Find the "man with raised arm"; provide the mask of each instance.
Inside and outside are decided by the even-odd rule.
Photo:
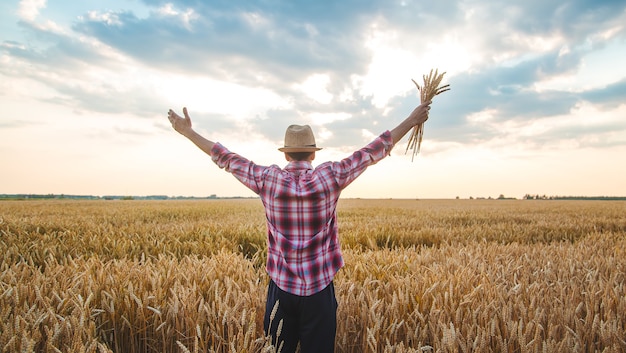
[[[389,155],[392,148],[415,126],[427,120],[431,101],[418,105],[406,119],[390,131],[386,131],[367,145],[341,161],[324,163],[314,168],[312,163],[318,150],[312,130],[308,125],[291,125],[286,130],[283,147],[279,148],[288,162],[284,169],[276,165],[261,166],[199,135],[193,128],[187,109],[183,107],[183,117],[169,109],[168,116],[173,128],[210,156],[219,167],[230,173],[259,196],[264,206],[267,222],[267,257],[266,270],[270,278],[267,295],[264,325],[265,332],[272,337],[272,343],[284,353],[295,352],[299,341],[302,353],[334,352],[337,303],[332,279],[344,264],[339,242],[336,209],[341,191],[363,173],[365,169]],[[282,327],[277,338],[278,325],[282,320]]]

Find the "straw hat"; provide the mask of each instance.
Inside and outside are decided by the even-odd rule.
[[[284,147],[278,149],[279,151],[286,152],[311,152],[320,150],[322,149],[316,147],[315,139],[311,127],[308,125],[290,125],[287,129],[285,134]]]

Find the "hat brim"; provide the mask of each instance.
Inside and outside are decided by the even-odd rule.
[[[323,148],[311,147],[281,147],[283,148],[278,148],[279,151],[284,152],[312,152],[321,150]]]

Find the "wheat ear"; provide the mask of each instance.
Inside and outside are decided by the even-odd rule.
[[[416,86],[420,94],[420,99],[421,103],[431,101],[436,96],[451,89],[449,84],[439,86],[446,72],[439,74],[437,69],[431,69],[428,76],[423,75],[423,85],[420,86],[416,81],[412,79],[413,82]],[[424,123],[422,123],[417,125],[412,129],[406,151],[412,150],[412,161],[418,152],[419,153],[423,136],[424,128]]]

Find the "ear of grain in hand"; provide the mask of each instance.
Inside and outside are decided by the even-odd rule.
[[[439,74],[437,69],[434,71],[431,69],[428,75],[429,76],[423,75],[423,85],[419,85],[415,80],[412,80],[416,86],[420,94],[420,99],[421,103],[432,101],[434,97],[451,89],[450,88],[449,84],[441,86],[440,85],[446,72]],[[424,122],[415,126],[410,133],[406,151],[412,150],[412,160],[420,150],[424,129]]]

